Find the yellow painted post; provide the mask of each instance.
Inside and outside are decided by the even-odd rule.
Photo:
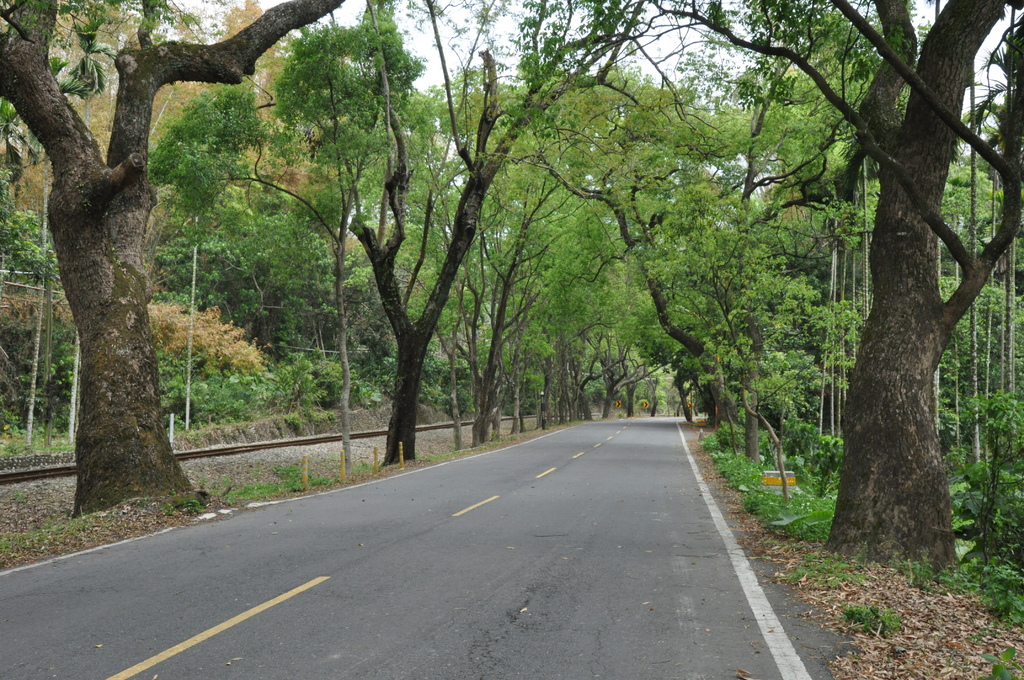
[[[374,446],[373,455],[373,471],[376,475],[379,471],[378,450],[378,446]]]
[[[308,491],[309,487],[309,480],[308,469],[309,461],[308,454],[303,454],[302,467],[302,483],[304,491]]]
[[[340,453],[339,466],[339,483],[344,484],[346,480],[345,452],[343,448]]]
[[[399,441],[398,445],[400,464],[400,469],[405,470],[404,452],[403,443]]]

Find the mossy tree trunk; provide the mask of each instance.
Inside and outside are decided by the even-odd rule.
[[[1009,247],[1019,227],[1021,202],[1020,167],[1020,83],[1013,82],[1009,108],[1017,113],[1006,118],[1003,138],[1009,140],[1001,156],[974,136],[959,120],[966,88],[973,79],[973,57],[1003,12],[1003,3],[950,1],[926,37],[914,69],[912,46],[903,45],[904,62],[893,48],[873,38],[887,62],[875,83],[892,82],[892,70],[912,86],[902,120],[888,128],[884,117],[869,109],[863,131],[867,150],[882,161],[881,193],[875,219],[870,259],[873,299],[850,384],[844,424],[845,454],[835,518],[827,546],[839,552],[883,560],[898,556],[927,561],[939,568],[955,563],[948,481],[936,428],[935,372],[952,332],[981,289],[999,256]],[[1005,212],[999,232],[980,254],[968,249],[943,221],[940,211],[948,170],[962,138],[968,139],[1000,172],[1007,186]],[[935,263],[938,256],[937,233],[964,271],[960,286],[949,299],[942,299]],[[895,1],[884,3],[887,32],[911,23],[906,5]],[[843,10],[855,24],[860,19],[847,7]]]

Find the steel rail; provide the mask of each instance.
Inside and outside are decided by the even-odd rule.
[[[340,434],[330,434],[264,442],[204,448],[178,452],[174,454],[177,459],[183,460],[232,455],[270,449],[331,443],[342,441],[344,437]],[[0,473],[0,485],[12,484],[51,478],[76,475],[77,469],[75,465],[40,468]],[[361,439],[387,436],[388,430],[350,432],[349,439]],[[420,432],[449,429],[453,427],[452,422],[438,424],[418,426],[415,431]],[[462,427],[471,426],[474,421],[462,421]],[[515,417],[504,417],[502,421],[512,421]]]

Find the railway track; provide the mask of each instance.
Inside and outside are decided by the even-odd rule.
[[[215,447],[179,452],[174,455],[180,460],[233,455],[261,450],[339,442],[343,439],[341,434],[331,434],[283,440],[228,446]],[[0,473],[0,485],[5,485],[51,478],[76,475],[77,469],[75,465],[68,465]],[[386,436],[388,430],[376,430],[350,433],[350,439],[361,439]],[[452,428],[452,423],[418,426],[416,432],[422,432]],[[471,426],[473,421],[463,421],[462,426]],[[511,421],[513,417],[502,418],[503,422]]]

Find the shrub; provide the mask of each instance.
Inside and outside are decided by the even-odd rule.
[[[992,655],[984,654],[982,657],[993,664],[993,669],[991,674],[979,679],[982,680],[1020,680],[1022,676],[1009,671],[1017,671],[1024,672],[1024,666],[1015,660],[1016,648],[1010,647],[997,657]]]
[[[813,494],[794,490],[788,503],[778,494],[764,487],[762,481],[762,468],[742,455],[732,455],[730,446],[727,452],[721,445],[721,432],[703,440],[704,450],[709,452],[721,473],[732,487],[743,493],[744,509],[760,518],[765,524],[772,525],[802,540],[824,541],[830,531],[835,502],[834,496],[817,497]]]

